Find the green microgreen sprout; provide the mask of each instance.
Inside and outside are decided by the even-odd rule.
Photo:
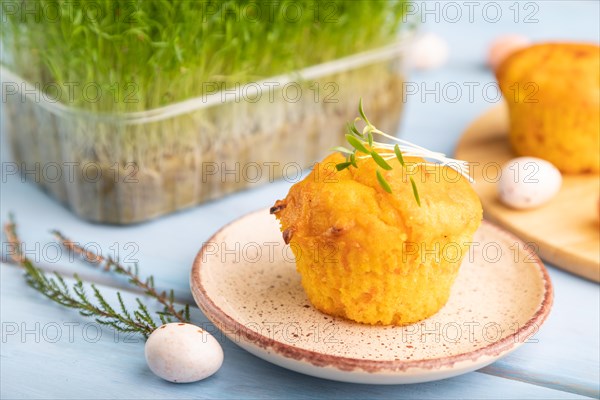
[[[371,158],[377,165],[376,176],[379,185],[388,193],[392,194],[392,188],[381,171],[388,171],[394,168],[388,161],[397,159],[403,169],[408,167],[403,157],[416,157],[434,161],[438,164],[451,167],[471,182],[473,181],[469,174],[469,168],[467,162],[446,157],[444,153],[434,152],[405,140],[394,137],[378,129],[369,121],[364,111],[361,97],[358,107],[359,116],[353,122],[348,124],[348,132],[345,136],[348,143],[352,146],[352,150],[339,146],[332,149],[346,155],[346,161],[336,164],[336,169],[340,171],[352,167],[359,168],[355,160]],[[410,183],[415,200],[420,207],[421,201],[416,182],[413,176],[409,176]],[[374,135],[378,135],[388,140],[397,143],[391,144],[374,140]],[[364,121],[365,126],[361,134],[355,124],[360,121]],[[429,161],[410,164],[416,166],[432,163]]]
[[[0,1],[1,27],[0,41],[4,50],[0,56],[0,63],[30,82],[48,90],[56,90],[56,100],[68,105],[94,112],[137,112],[164,106],[176,102],[281,74],[392,43],[403,28],[412,29],[406,18],[409,0],[363,1],[331,0],[327,2],[304,0],[274,2],[269,0],[172,1],[166,0],[95,0],[92,5],[85,1],[44,0],[40,1]],[[98,91],[99,95],[93,90],[87,90],[89,83]],[[46,10],[53,10],[51,19]]]

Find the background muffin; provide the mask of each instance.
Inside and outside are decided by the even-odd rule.
[[[512,147],[518,155],[538,157],[549,161],[563,172],[572,173],[598,172],[600,165],[600,46],[592,44],[564,43],[549,43],[535,45],[513,53],[500,66],[497,71],[497,77],[500,87],[509,107],[510,117],[510,139]]]

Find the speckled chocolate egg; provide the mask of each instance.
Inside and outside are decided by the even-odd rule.
[[[149,368],[158,376],[170,382],[181,383],[193,382],[207,378],[216,372],[223,363],[223,352],[221,346],[213,336],[195,325],[182,323],[169,323],[157,328],[149,337],[145,346],[145,355]]]
[[[549,162],[538,158],[530,157],[520,157],[512,160],[505,164],[502,169],[502,174],[498,184],[498,191],[500,199],[504,204],[516,209],[528,209],[540,206],[549,201],[557,194],[560,189],[562,181],[562,177],[560,171],[553,165]]]

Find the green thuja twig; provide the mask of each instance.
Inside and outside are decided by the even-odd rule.
[[[159,317],[163,323],[172,322],[172,317],[181,322],[189,322],[189,305],[186,304],[183,309],[176,309],[175,304],[174,293],[171,289],[168,294],[164,291],[159,293],[154,286],[154,280],[151,275],[143,281],[139,276],[137,264],[132,268],[124,266],[110,257],[105,257],[92,251],[85,249],[76,243],[65,237],[58,229],[51,232],[66,249],[79,256],[84,260],[92,265],[101,267],[106,271],[127,277],[130,284],[143,290],[145,294],[154,298],[164,307],[162,312],[158,312]]]
[[[21,242],[16,232],[16,225],[11,215],[8,223],[4,227],[4,232],[11,248],[10,256],[14,262],[23,267],[27,284],[49,299],[65,307],[76,309],[82,316],[93,317],[97,323],[111,327],[120,332],[132,332],[139,333],[146,337],[156,329],[156,325],[141,302],[137,299],[138,307],[132,314],[127,309],[122,301],[121,294],[117,292],[121,309],[120,313],[114,310],[109,304],[96,286],[92,284],[91,287],[97,304],[90,301],[82,280],[75,274],[75,282],[70,288],[62,276],[55,272],[52,276],[43,272],[30,261],[21,251]]]
[[[82,316],[94,318],[97,323],[111,327],[118,331],[138,333],[147,338],[157,327],[154,318],[140,299],[136,297],[136,305],[135,309],[130,309],[125,305],[121,293],[117,292],[118,307],[112,307],[94,284],[90,285],[94,301],[92,303],[82,280],[75,273],[73,277],[75,283],[70,286],[66,283],[63,277],[57,273],[46,274],[24,255],[21,249],[21,242],[17,234],[15,221],[11,215],[4,227],[4,232],[10,247],[10,257],[15,263],[23,267],[27,284],[49,299],[65,307],[77,310]],[[145,281],[139,278],[137,266],[133,269],[124,267],[112,259],[105,259],[93,253],[86,252],[82,253],[83,249],[78,247],[71,249],[79,254],[86,254],[88,258],[103,263],[105,269],[128,276],[131,283],[144,289],[145,293],[155,298],[164,306],[164,310],[155,312],[162,323],[171,322],[173,317],[183,322],[189,322],[189,305],[179,311],[175,309],[172,289],[167,297],[167,292],[158,293],[154,287],[153,277],[148,277]],[[69,244],[76,245],[55,231],[55,234],[63,239],[63,245],[70,249]]]

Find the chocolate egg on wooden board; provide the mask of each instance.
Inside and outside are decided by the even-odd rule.
[[[145,346],[145,355],[149,368],[158,376],[168,381],[178,383],[187,383],[204,379],[212,375],[221,367],[223,360],[223,352],[221,346],[213,336],[195,325],[183,323],[169,323],[159,327],[149,336]]]
[[[501,201],[506,205],[516,209],[528,209],[537,207],[551,200],[559,192],[562,182],[562,177],[560,171],[553,165],[549,162],[535,157],[520,157],[511,160],[503,166],[500,179],[498,183],[498,193]]]

